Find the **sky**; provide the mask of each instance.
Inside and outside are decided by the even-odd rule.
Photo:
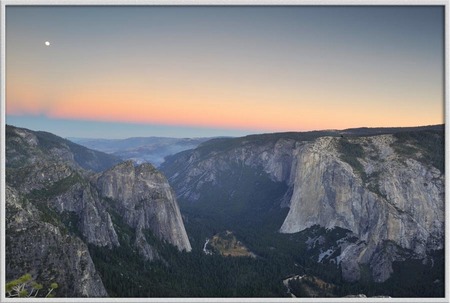
[[[444,6],[160,6],[6,6],[6,123],[35,130],[49,131],[63,137],[118,138],[141,136],[196,137],[235,136],[258,133],[370,127],[418,126],[444,123]]]

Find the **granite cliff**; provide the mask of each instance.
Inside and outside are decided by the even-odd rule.
[[[175,245],[181,250],[191,251],[191,247],[184,227],[180,211],[173,192],[168,183],[165,177],[150,164],[145,163],[135,167],[132,161],[128,161],[117,165],[109,170],[94,177],[94,181],[99,191],[100,195],[119,202],[115,207],[119,213],[122,213],[125,221],[128,225],[136,229],[137,236],[136,245],[143,239],[142,230],[149,229],[159,238]],[[153,259],[152,255],[149,251],[152,249],[146,244],[141,244],[145,246],[139,248],[147,259]]]
[[[131,162],[119,163],[118,159],[100,152],[92,151],[51,134],[7,126],[6,133],[6,235],[7,239],[6,260],[6,279],[12,280],[27,272],[32,273],[35,279],[44,282],[56,279],[61,286],[57,293],[62,296],[107,296],[106,291],[89,253],[88,246],[104,247],[112,250],[122,245],[124,241],[133,241],[132,245],[145,260],[154,260],[159,258],[158,251],[149,243],[144,232],[148,231],[159,239],[175,246],[180,250],[190,251],[190,245],[176,200],[165,178],[149,164],[143,164],[135,168]],[[133,234],[133,240],[123,236],[117,225],[129,227]]]
[[[316,225],[328,228],[340,227],[349,231],[359,240],[355,241],[341,241],[336,244],[340,252],[335,261],[341,266],[344,279],[348,281],[360,280],[362,266],[369,266],[374,282],[384,282],[392,273],[392,262],[411,258],[427,260],[430,251],[444,249],[444,149],[443,140],[444,134],[442,126],[429,127],[402,129],[358,129],[342,131],[256,135],[233,139],[216,139],[204,143],[194,150],[184,152],[168,158],[161,167],[180,199],[195,207],[196,203],[207,200],[214,204],[214,200],[204,198],[212,191],[221,190],[225,176],[238,176],[236,168],[252,169],[256,175],[266,175],[274,182],[285,184],[287,188],[281,198],[273,203],[279,207],[290,207],[279,229],[279,233],[296,233]],[[238,195],[235,188],[226,193],[230,198]]]

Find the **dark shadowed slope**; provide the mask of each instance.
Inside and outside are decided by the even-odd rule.
[[[15,162],[24,164],[20,161],[31,161],[40,154],[45,155],[54,159],[58,158],[78,166],[84,169],[91,170],[95,172],[99,172],[109,168],[122,161],[119,157],[90,149],[84,147],[50,133],[39,131],[34,131],[22,128],[6,125],[6,136],[7,144],[11,147],[16,147],[15,149],[11,148],[7,149],[7,153],[6,157],[7,165],[12,166],[16,165]],[[27,145],[34,147],[33,149],[27,148]]]

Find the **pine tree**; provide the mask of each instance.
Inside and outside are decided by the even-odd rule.
[[[38,297],[39,291],[43,289],[43,285],[36,282],[32,278],[31,274],[28,273],[12,281],[6,283],[5,289],[6,293],[6,297]],[[52,282],[45,297],[53,297],[52,291],[58,288],[58,284]],[[40,294],[39,297],[43,297]]]

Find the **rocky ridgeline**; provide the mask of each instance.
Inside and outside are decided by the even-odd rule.
[[[342,241],[339,245],[342,252],[338,259],[342,267],[343,277],[349,281],[360,280],[360,265],[370,265],[375,282],[385,281],[392,273],[392,263],[410,258],[426,258],[429,251],[444,248],[444,173],[426,159],[430,152],[417,141],[402,142],[393,134],[345,137],[338,135],[303,139],[281,134],[265,140],[257,136],[232,139],[225,150],[226,144],[202,146],[193,151],[183,153],[169,159],[162,167],[179,196],[188,201],[195,202],[205,191],[218,186],[218,176],[231,172],[234,163],[266,172],[275,181],[283,181],[290,187],[279,206],[289,206],[289,211],[280,229],[280,233],[296,233],[314,225],[319,225],[327,228],[338,227],[350,230],[360,240],[352,242]],[[443,146],[441,150],[431,151],[432,155],[442,156]],[[437,134],[432,132],[423,136],[443,136],[443,132]]]
[[[90,151],[53,135],[7,126],[6,149],[6,227],[7,246],[6,251],[6,280],[12,280],[28,272],[38,281],[57,281],[60,285],[59,293],[71,297],[85,296],[89,297],[106,296],[106,291],[92,261],[87,244],[113,249],[120,245],[118,231],[113,221],[114,217],[135,230],[135,240],[132,244],[145,259],[152,260],[158,258],[158,251],[147,242],[144,231],[150,231],[158,238],[174,245],[180,250],[190,251],[191,249],[176,200],[164,176],[149,164],[144,164],[136,167],[130,162],[114,165],[118,162],[99,152]],[[101,168],[98,163],[86,170],[85,166],[96,159],[103,159],[102,169],[114,166],[103,173],[93,174]]]

